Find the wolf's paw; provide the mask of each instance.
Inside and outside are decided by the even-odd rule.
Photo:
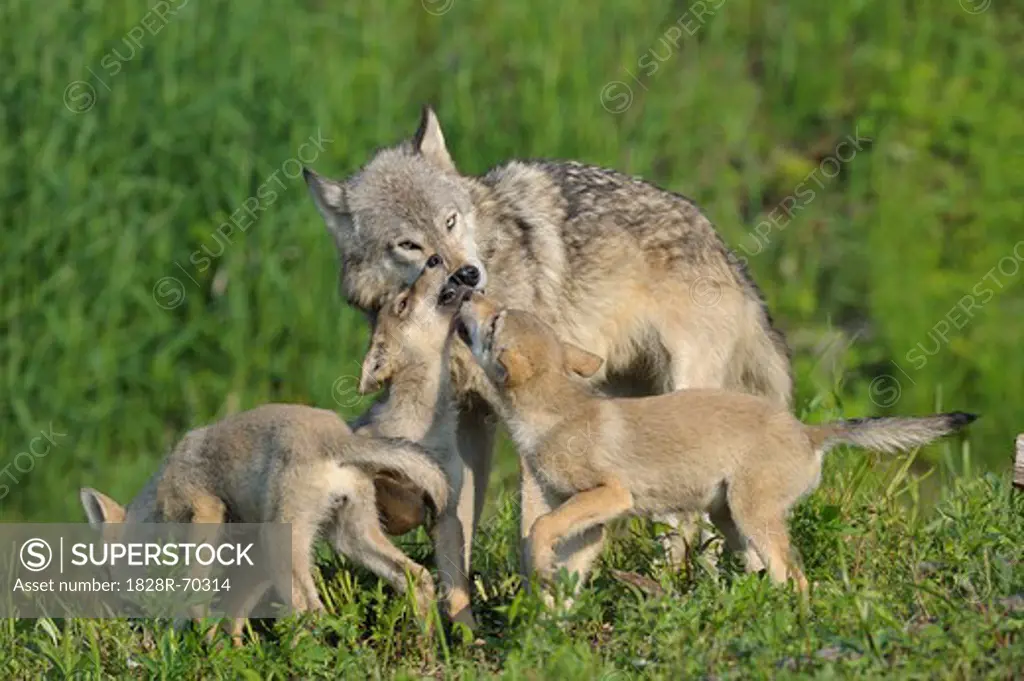
[[[452,621],[455,623],[464,625],[472,631],[477,629],[478,625],[470,607],[466,607],[452,616]]]
[[[575,603],[573,597],[565,597],[558,599],[551,590],[545,589],[540,594],[542,602],[547,609],[555,612],[560,611],[565,612],[571,610]]]

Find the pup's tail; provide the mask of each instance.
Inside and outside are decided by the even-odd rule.
[[[878,417],[848,420],[819,425],[805,425],[806,432],[816,450],[823,454],[838,444],[846,443],[876,451],[890,453],[903,451],[927,444],[941,437],[957,432],[978,418],[976,414],[961,412],[952,412],[924,417]]]
[[[450,486],[446,475],[425,449],[412,441],[402,439],[354,435],[346,441],[341,458],[342,463],[354,465],[373,473],[388,472],[407,479],[424,490],[429,502],[433,505],[435,514],[446,508],[448,503]]]

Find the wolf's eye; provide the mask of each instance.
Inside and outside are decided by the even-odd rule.
[[[457,219],[457,213],[453,212],[446,218],[445,225],[448,231],[451,231],[455,226]]]
[[[408,302],[408,298],[404,297],[397,301],[396,310],[399,314],[403,313],[407,307]]]
[[[398,247],[406,250],[415,251],[421,251],[422,247],[418,244],[412,241],[408,240],[404,240],[397,243]]]

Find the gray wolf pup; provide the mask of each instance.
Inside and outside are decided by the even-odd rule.
[[[724,244],[709,221],[691,200],[614,171],[573,162],[511,161],[479,177],[464,176],[457,171],[435,113],[428,106],[412,139],[382,150],[348,180],[339,181],[304,171],[313,199],[335,243],[340,259],[340,290],[348,302],[373,317],[385,299],[413,281],[435,254],[457,281],[489,292],[501,304],[532,311],[554,327],[560,336],[607,358],[593,380],[611,395],[652,394],[685,388],[720,387],[763,395],[785,407],[792,396],[789,357],[783,336],[774,328],[761,294],[743,265]],[[460,409],[458,445],[465,464],[464,487],[456,510],[466,536],[470,537],[483,504],[495,440],[496,420],[488,404],[490,386],[478,377],[467,351],[458,343],[452,351]],[[556,500],[546,495],[528,466],[521,467],[521,533],[524,538],[537,517],[551,510]],[[589,564],[602,539],[597,529],[564,546],[562,555],[571,572]],[[684,547],[676,541],[672,554],[677,558]]]
[[[560,501],[556,509],[537,518],[529,532],[528,548],[534,570],[544,580],[552,578],[555,544],[627,514],[649,516],[668,513],[706,511],[734,550],[745,550],[749,541],[777,583],[792,578],[803,592],[808,584],[791,552],[786,520],[791,506],[819,485],[823,455],[841,442],[890,453],[920,446],[963,428],[977,416],[959,412],[912,418],[874,418],[805,426],[775,400],[716,389],[689,389],[651,397],[609,398],[598,395],[571,374],[587,377],[599,370],[602,358],[559,339],[553,329],[531,313],[501,308],[476,295],[459,312],[459,333],[500,395],[500,409],[520,454],[535,472],[540,484]],[[573,447],[574,440],[586,437],[586,447]]]
[[[81,489],[81,500],[90,524],[100,528],[105,523],[149,523],[162,522],[220,524],[228,521],[292,523],[291,576],[275,586],[281,594],[290,594],[293,608],[299,612],[324,610],[312,574],[312,543],[323,528],[334,549],[388,581],[401,594],[407,590],[406,571],[416,578],[416,600],[422,615],[435,598],[431,575],[396,548],[381,531],[374,491],[374,474],[385,473],[416,481],[439,513],[448,505],[448,482],[443,472],[419,446],[409,442],[353,434],[335,412],[301,405],[267,404],[186,433],[138,496],[125,508],[107,496],[91,488]],[[233,589],[228,611],[242,614],[232,622],[231,634],[236,644],[240,644],[244,616],[268,588],[269,583],[245,594]]]
[[[449,362],[455,315],[463,298],[472,289],[449,281],[439,255],[427,261],[425,269],[414,283],[386,302],[379,312],[368,350],[363,361],[358,389],[361,394],[373,393],[385,386],[385,397],[357,422],[356,433],[415,442],[427,452],[447,475],[453,499],[461,494],[463,468],[457,445],[457,412]],[[450,504],[440,515],[434,528],[436,562],[449,617],[472,628],[475,624],[470,605],[468,571],[468,543],[455,513],[455,504]],[[422,518],[423,495],[416,478],[403,478],[393,481],[377,476],[378,506],[387,518]]]

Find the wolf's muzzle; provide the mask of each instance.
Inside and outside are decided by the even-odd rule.
[[[481,281],[481,272],[476,266],[470,265],[465,265],[457,270],[451,275],[450,279],[469,287],[474,287]]]

